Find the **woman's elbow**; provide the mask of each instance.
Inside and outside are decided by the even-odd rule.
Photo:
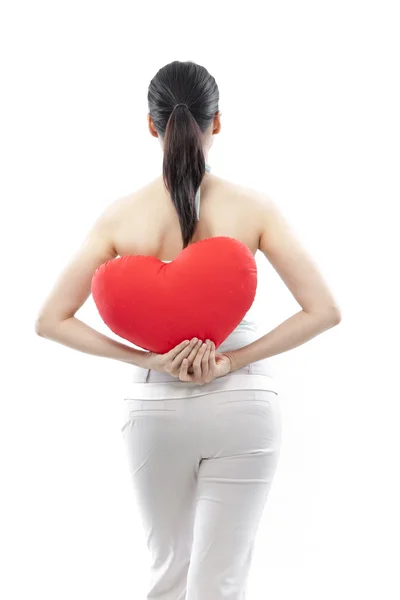
[[[340,323],[342,319],[342,316],[341,311],[339,307],[335,307],[332,313],[333,325],[336,325]]]
[[[341,310],[337,307],[328,307],[330,308],[308,311],[316,320],[321,323],[321,325],[327,329],[333,327],[337,325],[341,322]]]
[[[340,309],[338,307],[334,307],[325,313],[325,317],[327,324],[331,327],[338,325],[341,321],[342,316],[341,313]]]
[[[54,331],[56,325],[54,321],[45,316],[38,316],[35,321],[35,332],[38,336],[43,337],[48,337],[52,331]]]
[[[35,333],[39,336],[43,337],[44,336],[44,332],[45,324],[44,319],[41,317],[37,317],[35,321]]]

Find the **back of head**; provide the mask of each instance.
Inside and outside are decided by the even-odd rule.
[[[163,142],[164,153],[163,162],[163,180],[178,213],[183,242],[183,248],[187,247],[195,232],[197,221],[195,197],[205,173],[204,139],[203,135],[210,125],[218,111],[219,91],[215,80],[205,68],[191,61],[174,61],[161,68],[151,80],[148,90],[148,108],[155,127]]]

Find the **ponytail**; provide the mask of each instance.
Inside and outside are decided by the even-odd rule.
[[[174,61],[161,68],[151,80],[148,91],[148,103],[149,111],[158,134],[163,138],[163,180],[178,214],[184,249],[188,246],[195,232],[197,224],[196,203],[196,195],[205,173],[204,139],[203,135],[211,124],[218,110],[219,92],[215,79],[206,68],[191,61]]]
[[[173,109],[167,124],[164,140],[163,175],[164,183],[170,195],[178,214],[182,234],[183,248],[187,247],[195,232],[197,224],[195,198],[205,173],[205,160],[202,143],[202,135],[199,127],[186,104],[177,104]]]

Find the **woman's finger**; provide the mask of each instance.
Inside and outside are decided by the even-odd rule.
[[[216,367],[215,352],[215,343],[213,342],[211,342],[210,359],[210,367],[213,372]]]
[[[188,374],[187,370],[188,368],[189,363],[187,358],[184,358],[182,362],[180,368],[179,375],[179,379],[182,381],[192,381],[192,376]]]
[[[189,365],[190,364],[192,364],[194,360],[197,355],[200,348],[202,344],[202,340],[197,340],[199,341],[195,344],[187,358],[188,358]]]
[[[189,343],[184,346],[180,351],[172,360],[172,369],[179,369],[183,358],[186,358],[192,350],[196,345],[198,343],[197,338],[192,338]]]
[[[210,371],[208,371],[214,375],[215,372],[217,367],[217,363],[215,361],[215,346],[214,342],[210,342],[210,360],[209,358]]]
[[[197,354],[192,364],[194,373],[194,377],[196,381],[200,381],[202,377],[202,361],[204,353],[206,349],[206,344],[203,344],[198,350]]]
[[[190,344],[190,340],[185,340],[179,344],[175,347],[170,350],[166,355],[171,362],[182,350]]]
[[[206,339],[206,349],[203,356],[201,363],[202,373],[202,378],[207,378],[209,374],[210,370],[210,362],[209,360],[211,348],[211,344],[208,339],[207,341]]]

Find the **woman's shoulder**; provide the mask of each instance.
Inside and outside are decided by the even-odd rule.
[[[230,222],[234,224],[240,222],[242,229],[241,233],[246,237],[245,231],[251,231],[261,223],[266,222],[269,214],[276,204],[266,192],[256,187],[251,186],[219,176],[208,174],[208,180],[202,196],[205,207],[215,207],[208,214],[212,216],[218,225],[217,229],[224,228],[222,224],[226,222],[226,211],[228,210],[231,216]],[[104,206],[97,220],[103,223],[113,237],[121,237],[121,232],[128,228],[130,236],[135,228],[139,218],[141,224],[139,229],[152,223],[156,227],[157,219],[163,222],[164,215],[167,219],[175,214],[172,205],[157,200],[160,183],[159,177],[129,193],[119,196]],[[207,222],[207,212],[203,213]],[[233,225],[235,232],[238,225]],[[155,237],[158,232],[154,231]]]
[[[273,200],[269,194],[258,187],[250,186],[235,180],[224,178],[220,176],[215,176],[214,183],[216,191],[220,191],[223,195],[236,200],[240,203],[241,200],[247,208],[251,207],[262,211],[267,211],[273,204]]]
[[[250,202],[257,208],[266,210],[273,202],[270,196],[264,191],[258,188],[247,185],[234,180],[210,173],[208,173],[204,182],[203,196],[211,192],[214,196],[220,195],[221,197],[226,196],[237,201]],[[139,204],[159,191],[163,187],[161,175],[147,183],[143,184],[135,190],[127,193],[111,202],[106,210],[111,214],[116,214],[118,211],[131,208],[135,204]]]

